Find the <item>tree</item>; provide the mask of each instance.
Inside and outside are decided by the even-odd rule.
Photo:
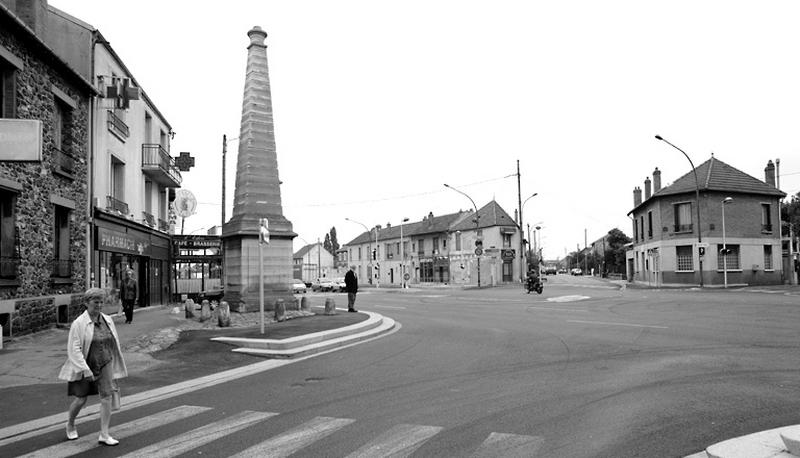
[[[631,242],[631,238],[616,227],[608,232],[606,240],[605,261],[607,272],[622,273],[626,272],[626,250],[625,246]]]
[[[330,231],[330,238],[332,250],[333,250],[332,253],[335,254],[335,252],[339,250],[340,246],[338,242],[337,237],[336,228],[332,227]]]
[[[790,225],[796,236],[800,230],[800,191],[796,195],[792,196],[790,200],[784,202],[781,206],[781,223],[786,222],[787,225]],[[786,231],[788,234],[788,226]]]
[[[325,234],[325,236],[323,244],[323,248],[327,251],[333,254],[331,241],[330,236],[330,234]]]

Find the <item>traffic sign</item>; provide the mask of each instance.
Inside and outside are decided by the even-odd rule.
[[[483,254],[483,249],[479,247],[475,249],[475,254],[479,256]]]
[[[410,274],[409,273],[405,273],[404,275],[404,279],[407,280],[411,279],[410,278]]]

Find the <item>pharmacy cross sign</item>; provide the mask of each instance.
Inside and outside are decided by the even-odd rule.
[[[191,156],[189,152],[181,152],[179,157],[175,158],[175,164],[180,171],[189,171],[191,167],[195,167],[195,158]]]

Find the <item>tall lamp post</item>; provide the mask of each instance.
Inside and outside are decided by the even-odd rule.
[[[373,261],[371,254],[372,253],[371,244],[371,233],[370,235],[371,230],[364,224],[358,221],[354,220],[350,218],[345,218],[345,220],[355,223],[359,224],[363,226],[368,235],[368,250],[369,264],[371,273],[369,281],[372,283],[372,272],[374,272]],[[377,236],[376,232],[376,250],[377,248],[377,242],[378,244]]]
[[[722,208],[722,231],[723,247],[722,251],[723,257],[723,268],[724,284],[724,288],[727,288],[728,283],[727,278],[727,259],[728,251],[726,243],[725,215],[725,206],[734,200],[730,197],[726,197],[722,202],[721,206]]]
[[[520,272],[520,281],[524,283],[524,277],[526,269],[526,252],[524,248],[524,234],[522,220],[522,211],[526,202],[532,198],[538,195],[538,193],[534,193],[524,200],[520,206],[520,236],[521,240],[520,244],[521,250],[520,259],[521,263]]]
[[[470,196],[463,192],[445,183],[444,186],[457,192],[463,195],[469,199],[473,205],[475,212],[475,219],[474,219],[476,227],[476,239],[482,241],[482,238],[478,235],[479,227],[479,219],[478,210],[476,205],[474,201]],[[482,250],[476,246],[477,268],[477,277],[478,275],[477,283],[479,289],[481,286],[480,268],[481,266],[481,256]]]
[[[700,210],[699,182],[694,164],[689,157],[684,151],[660,136],[661,135],[655,135],[656,139],[664,142],[681,152],[688,160],[692,168],[694,175],[696,187],[696,205],[697,225],[698,247],[702,244]],[[698,251],[699,269],[699,277],[700,287],[703,287],[703,260]]]
[[[405,250],[403,238],[403,223],[408,222],[410,218],[406,217],[401,220],[400,229],[400,240],[401,262],[401,270],[402,286],[404,289],[407,288],[406,279],[405,277],[406,273],[405,258]]]

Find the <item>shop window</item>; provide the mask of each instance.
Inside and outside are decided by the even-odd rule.
[[[69,222],[70,212],[68,208],[57,205],[55,205],[54,230],[54,247],[52,277],[69,278],[72,274],[71,267],[72,265],[70,257],[70,226]]]
[[[0,278],[16,278],[19,264],[19,251],[17,234],[15,222],[15,213],[16,193],[5,190],[0,190]]]
[[[728,271],[735,270],[741,270],[740,259],[740,249],[739,245],[729,244],[726,245],[727,253],[723,253],[723,245],[718,243],[717,249],[718,256],[717,265],[717,270],[722,271],[725,267]]]

